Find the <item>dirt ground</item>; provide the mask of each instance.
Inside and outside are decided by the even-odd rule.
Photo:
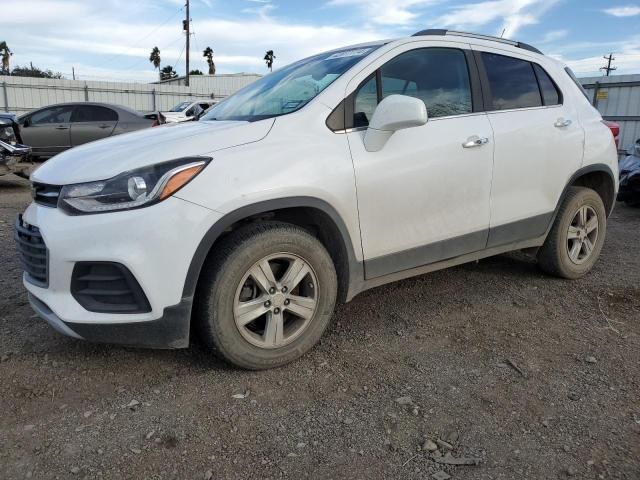
[[[205,479],[327,478],[366,479],[389,478],[416,479],[640,479],[640,210],[618,205],[611,219],[602,256],[593,272],[579,281],[558,280],[541,274],[532,260],[521,254],[504,255],[365,292],[336,310],[336,320],[321,343],[302,359],[281,369],[257,373],[229,369],[197,345],[182,351],[153,351],[92,344],[63,337],[34,315],[28,306],[12,237],[13,218],[30,202],[28,183],[11,176],[0,179],[0,443],[0,478]],[[479,465],[449,465],[453,458],[479,459]]]

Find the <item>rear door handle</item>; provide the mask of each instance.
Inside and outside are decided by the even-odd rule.
[[[70,127],[67,127],[62,125],[58,125],[60,126],[56,126],[55,129],[60,130],[66,130]]]
[[[110,125],[106,125],[106,124],[104,125],[100,125],[99,128],[103,129],[110,128]]]
[[[555,122],[554,126],[558,128],[561,128],[570,126],[572,123],[573,122],[569,119],[560,118]]]
[[[489,142],[489,139],[486,137],[480,137],[476,135],[472,135],[474,136],[469,137],[466,142],[462,143],[462,147],[465,148],[470,148],[483,146]]]

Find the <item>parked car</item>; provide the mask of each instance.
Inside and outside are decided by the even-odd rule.
[[[636,207],[640,206],[640,139],[638,139],[633,146],[627,150],[628,155],[620,162],[619,167],[620,174],[618,200],[626,203],[627,205]]]
[[[168,111],[160,112],[160,123],[168,123],[183,122],[193,120],[197,120],[201,114],[217,102],[211,101],[183,101]]]
[[[139,130],[153,126],[154,120],[126,107],[108,104],[88,102],[79,102],[53,105],[35,110],[21,116],[18,121],[24,143],[32,148],[32,155],[41,159],[48,158],[70,148],[86,143],[123,133]]]
[[[535,254],[542,271],[571,280],[589,272],[599,256],[618,187],[618,166],[614,138],[565,65],[524,43],[445,30],[425,30],[407,38],[363,44],[315,55],[277,70],[227,98],[197,122],[151,129],[86,145],[59,155],[33,172],[34,201],[16,223],[20,254],[25,261],[24,281],[32,308],[59,331],[76,338],[151,347],[185,348],[195,330],[212,350],[234,365],[250,369],[276,368],[302,355],[317,342],[329,324],[336,302],[348,301],[361,291],[408,277],[519,249]]]
[[[0,113],[0,176],[13,173],[27,179],[32,171],[34,165],[29,157],[30,151],[29,147],[21,144],[21,139],[17,121],[17,115],[8,113]]]

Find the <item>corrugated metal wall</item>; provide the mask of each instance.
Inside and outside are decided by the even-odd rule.
[[[160,83],[155,84],[91,81],[63,80],[8,76],[0,76],[0,110],[20,114],[41,107],[57,103],[77,101],[90,101],[116,104],[126,106],[145,113],[170,109],[181,101],[191,99],[201,99],[224,98],[260,77],[255,75],[230,75],[224,76],[207,77],[207,81],[194,81],[190,87]]]
[[[604,119],[614,121],[620,124],[621,128],[620,141],[620,149],[626,148],[640,138],[640,73],[631,75],[621,75],[580,78],[581,82],[585,88],[593,105],[600,111]]]

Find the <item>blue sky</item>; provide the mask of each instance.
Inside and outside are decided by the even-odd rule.
[[[207,45],[213,48],[218,73],[252,72],[263,73],[267,71],[262,58],[267,48],[275,51],[277,67],[320,51],[365,41],[409,35],[420,29],[444,27],[495,35],[505,32],[505,36],[533,44],[546,53],[566,61],[580,76],[599,75],[598,68],[604,64],[603,55],[614,52],[619,73],[640,73],[640,2],[623,0],[355,0],[191,0],[192,31],[191,68],[207,69],[201,52]],[[160,48],[163,65],[172,64],[180,74],[184,73],[184,38],[181,21],[184,16],[184,0],[3,0],[0,18],[0,41],[5,40],[13,51],[12,66],[32,63],[40,67],[60,71],[70,79],[73,65],[79,78],[93,80],[153,81],[158,77],[148,59],[150,49],[156,45]]]

